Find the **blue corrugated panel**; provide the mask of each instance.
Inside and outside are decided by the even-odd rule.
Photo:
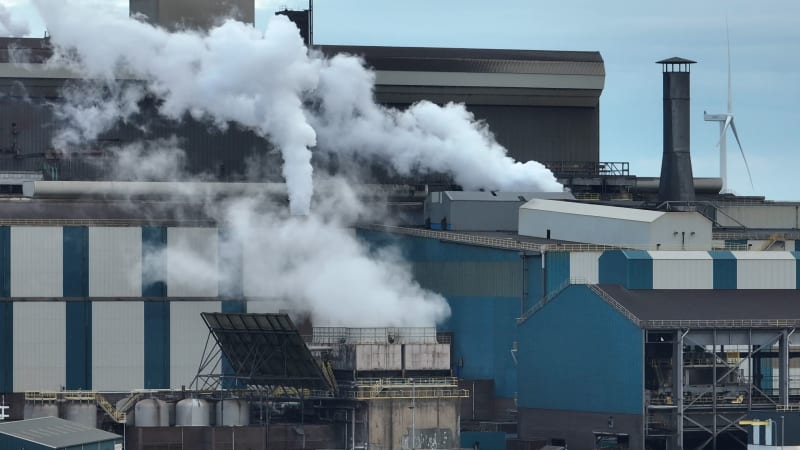
[[[90,390],[92,386],[91,378],[92,344],[92,309],[90,301],[70,301],[66,305],[66,388],[73,390]],[[63,227],[63,297],[88,297],[89,264],[88,259],[88,227]]]
[[[0,302],[0,392],[8,393],[13,391],[13,302]],[[6,226],[0,226],[0,297],[6,298],[10,297],[10,227]]]
[[[519,298],[499,298],[455,297],[448,300],[452,313],[450,318],[438,328],[442,331],[452,331],[454,335],[451,353],[458,377],[465,379],[493,379],[495,383],[495,394],[499,397],[511,398],[517,390],[517,374],[511,351],[513,342],[517,340],[516,335],[515,319],[519,316]]]
[[[599,263],[599,280],[600,284],[618,284],[624,286],[629,289],[652,289],[653,285],[653,264],[651,258],[647,251],[631,250],[610,250],[605,252],[600,256]]]
[[[159,297],[165,299],[160,301],[149,301],[144,303],[144,387],[148,389],[160,389],[169,388],[170,374],[170,310],[169,303],[166,299],[167,287],[165,282],[166,276],[166,259],[165,252],[167,241],[167,229],[162,227],[142,227],[142,244],[143,260],[151,266],[143,276],[142,296],[147,297]],[[148,279],[146,274],[158,278],[157,280]]]
[[[524,380],[519,387],[519,406],[527,408],[642,414],[643,397],[643,332],[585,286],[572,285],[519,326],[519,379]]]
[[[569,282],[570,274],[570,258],[568,252],[548,252],[545,254],[546,260],[547,288],[547,295],[561,288],[564,284]]]
[[[737,261],[734,255],[729,251],[710,251],[709,253],[713,260],[713,289],[737,289]]]
[[[515,319],[519,317],[521,308],[520,303],[522,292],[517,297],[505,297],[452,296],[447,298],[452,312],[451,317],[438,327],[442,331],[450,331],[455,334],[451,355],[459,376],[466,379],[494,379],[496,396],[510,398],[517,390],[517,371],[510,351],[516,339]],[[497,249],[442,241],[437,239],[401,235],[357,229],[357,234],[365,243],[378,248],[391,244],[399,249],[404,257],[411,262],[465,262],[469,261],[488,262],[511,261],[519,263],[521,259],[519,251]],[[541,296],[541,259],[529,257],[529,280],[539,279],[538,284],[529,285],[528,294],[532,301],[538,301]],[[521,270],[521,264],[516,264],[514,270]]]
[[[465,432],[467,431],[461,433],[461,444],[459,448],[466,449],[471,449],[478,448],[481,450],[506,450],[506,434],[502,432]]]
[[[541,301],[545,295],[543,291],[543,273],[541,267],[541,255],[527,255],[525,259],[527,266],[526,289],[525,302],[523,310],[526,311]]]

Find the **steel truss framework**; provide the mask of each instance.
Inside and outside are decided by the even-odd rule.
[[[651,437],[675,436],[674,448],[683,449],[688,437],[699,444],[691,448],[716,450],[721,437],[739,443],[743,448],[747,448],[747,443],[739,437],[748,430],[738,422],[747,417],[751,411],[773,411],[790,406],[789,350],[793,340],[798,341],[794,328],[770,329],[716,329],[696,329],[683,328],[669,331],[672,341],[672,399],[650,399],[647,406],[646,436]],[[774,386],[766,387],[761,382],[761,366],[763,359],[776,357],[775,346],[777,346],[778,372],[778,388],[776,393]],[[697,385],[684,377],[694,370],[710,371],[712,383]],[[673,414],[674,430],[654,430],[648,425],[659,421],[653,417]],[[646,330],[648,342],[653,342],[648,331],[661,338],[666,330]],[[725,346],[738,350],[734,352],[724,352]],[[731,378],[739,380],[736,385],[731,385]]]

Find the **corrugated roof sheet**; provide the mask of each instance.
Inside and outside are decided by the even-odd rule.
[[[708,251],[684,251],[649,251],[648,253],[652,260],[707,260],[711,261],[712,258]]]
[[[773,290],[747,289],[727,290],[630,290],[618,285],[603,285],[599,287],[641,320],[691,321],[711,321],[734,320],[750,321],[755,320],[800,320],[800,290],[778,289]]]
[[[63,448],[108,441],[115,440],[121,440],[122,436],[89,427],[73,422],[54,417],[41,418],[10,422],[0,423],[0,433],[45,446],[51,448]]]
[[[534,199],[521,206],[521,209],[536,210],[568,214],[616,219],[640,222],[646,222],[650,223],[660,218],[666,213],[662,211],[658,211],[620,207],[574,202],[540,199]]]
[[[582,75],[605,76],[603,60],[599,52],[520,50],[406,47],[350,46],[326,45],[317,47],[325,54],[331,56],[340,53],[352,54],[363,57],[367,63],[376,70],[485,73],[548,74]]]

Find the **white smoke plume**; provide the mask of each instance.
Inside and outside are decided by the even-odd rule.
[[[111,158],[112,163],[110,167],[111,179],[123,181],[146,181],[177,180],[185,177],[185,152],[180,146],[177,138],[173,136],[168,139],[161,139],[143,142],[137,142],[120,147],[115,147],[108,150]]]
[[[520,163],[507,156],[505,148],[498,144],[486,125],[475,120],[474,116],[461,104],[449,103],[442,107],[427,101],[419,102],[403,111],[378,105],[373,99],[374,73],[366,69],[360,59],[347,55],[338,55],[324,62],[317,91],[320,107],[313,124],[325,149],[341,154],[376,156],[390,163],[395,170],[404,175],[420,169],[451,173],[458,184],[469,190],[484,188],[518,192],[541,191],[561,191],[562,187],[548,169],[534,161]]]
[[[283,174],[289,189],[292,212],[300,214],[308,213],[313,185],[310,147],[317,144],[317,133],[323,136],[325,149],[347,155],[358,154],[382,157],[403,175],[411,170],[450,172],[463,187],[523,191],[561,190],[550,172],[536,162],[518,163],[506,155],[506,150],[496,142],[486,126],[478,121],[461,105],[450,104],[440,107],[428,102],[421,102],[404,111],[381,107],[373,101],[374,76],[357,57],[342,55],[329,59],[307,51],[294,25],[282,16],[272,17],[264,34],[247,25],[228,21],[206,33],[183,31],[173,33],[135,20],[107,15],[98,18],[71,1],[36,0],[59,51],[51,63],[66,65],[88,78],[101,79],[113,85],[119,77],[146,80],[149,92],[163,101],[159,107],[161,114],[180,121],[187,113],[198,119],[209,119],[222,129],[230,122],[236,122],[267,138],[282,152]],[[98,128],[108,127],[104,114],[103,109],[97,113]],[[95,132],[90,125],[84,124],[77,128],[93,131],[79,136],[89,138]],[[116,107],[123,116],[129,109]],[[132,100],[134,96],[123,96],[122,100]]]
[[[19,37],[27,36],[30,32],[30,28],[27,22],[16,17],[13,17],[10,11],[2,4],[0,4],[0,36]]]

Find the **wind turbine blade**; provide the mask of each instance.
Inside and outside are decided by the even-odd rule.
[[[727,110],[728,114],[732,114],[732,93],[731,70],[731,64],[730,43],[728,21],[726,16],[726,30],[727,52],[728,78],[728,99],[728,108]]]
[[[741,144],[738,135],[734,122],[730,119],[730,124],[735,138],[740,150],[742,157],[744,161],[751,187],[754,191],[754,186],[753,181],[747,160]]]

